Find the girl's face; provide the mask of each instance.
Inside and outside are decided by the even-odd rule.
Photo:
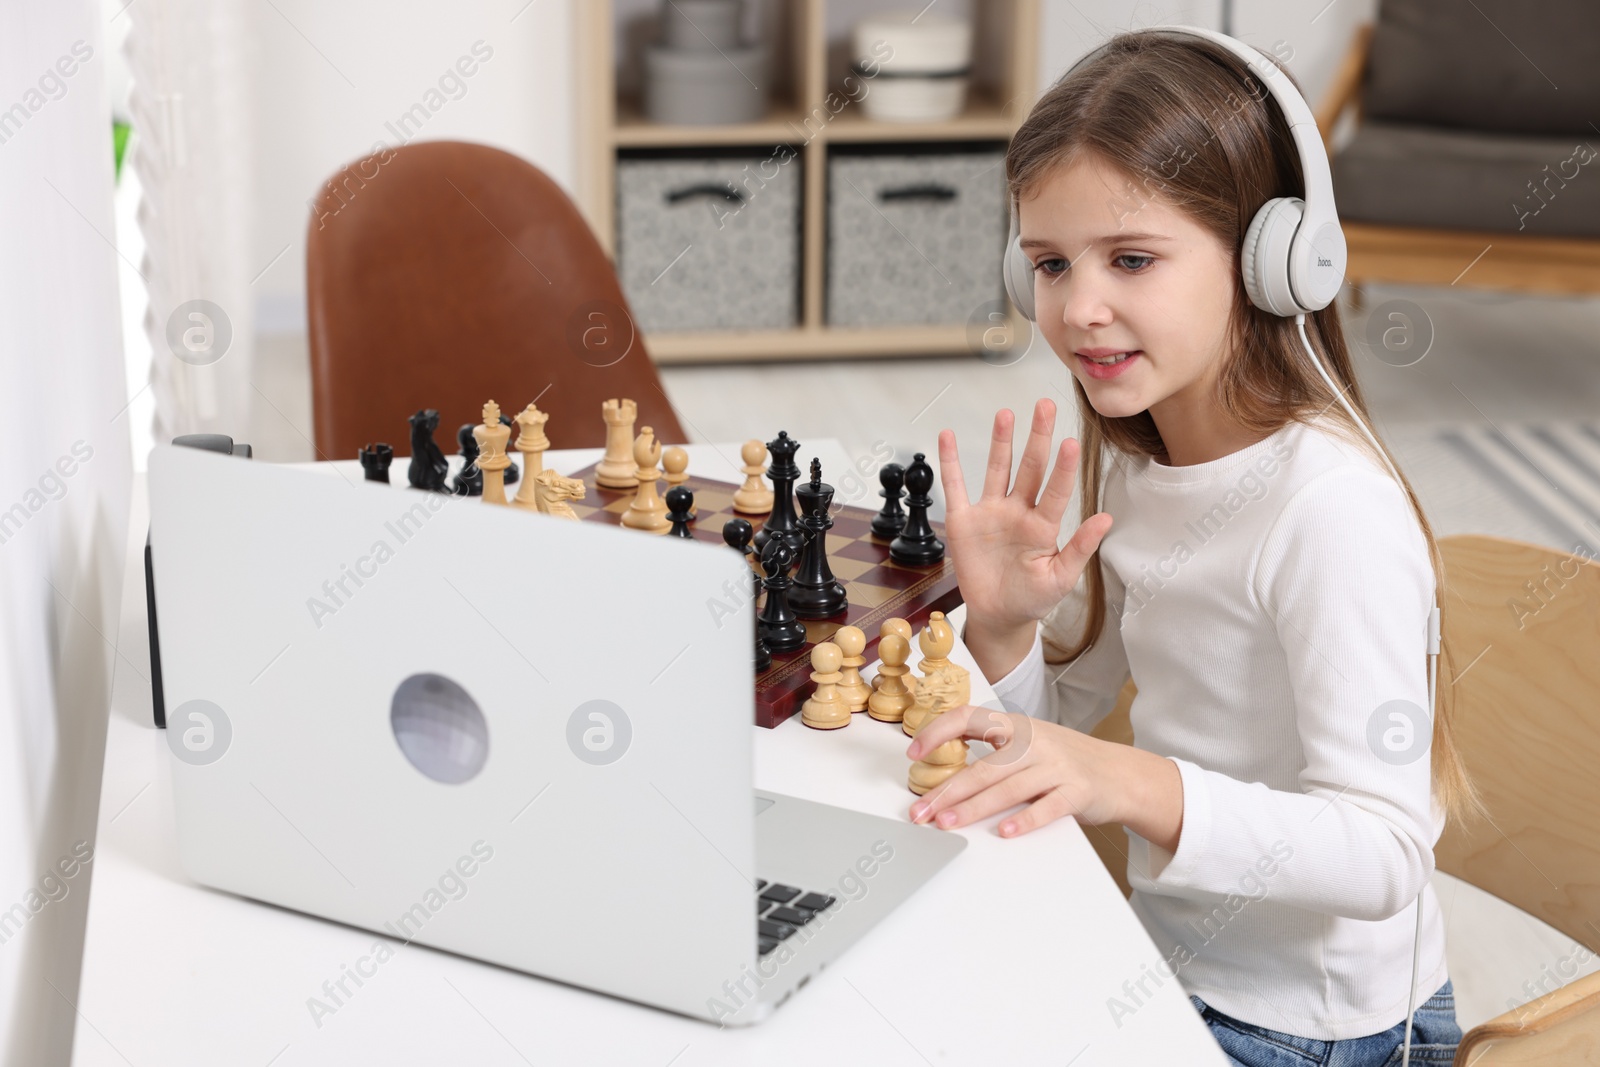
[[[1159,421],[1165,408],[1178,417],[1212,407],[1238,278],[1232,250],[1184,213],[1156,199],[1155,189],[1131,180],[1087,152],[1048,173],[1019,205],[1020,247],[1034,266],[1037,325],[1049,344],[1082,385],[1093,408],[1105,417],[1127,417],[1150,409]],[[1092,359],[1134,352],[1113,364],[1095,364]]]

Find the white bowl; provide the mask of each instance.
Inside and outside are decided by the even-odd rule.
[[[959,115],[964,105],[969,79],[964,75],[935,77],[901,76],[880,76],[867,82],[867,91],[861,102],[864,113],[869,119],[886,122],[910,123],[946,121]]]
[[[875,61],[882,71],[897,73],[935,73],[964,72],[971,64],[972,30],[970,22],[933,12],[910,10],[870,16],[857,23],[853,32],[853,56],[856,61],[869,67]]]

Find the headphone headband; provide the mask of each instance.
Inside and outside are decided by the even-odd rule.
[[[1267,200],[1251,221],[1241,247],[1241,271],[1246,291],[1257,308],[1286,317],[1318,310],[1331,303],[1342,286],[1348,253],[1335,206],[1330,166],[1312,110],[1284,73],[1269,58],[1240,41],[1208,28],[1164,24],[1142,32],[1203,38],[1219,45],[1243,61],[1277,102],[1288,123],[1290,135],[1300,159],[1306,198],[1284,197]],[[1034,319],[1033,271],[1014,234],[1008,244],[1004,273],[1009,296],[1026,317]],[[1113,46],[1111,41],[1091,50],[1072,65],[1057,83]]]

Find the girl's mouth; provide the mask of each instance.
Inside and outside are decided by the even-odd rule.
[[[1090,377],[1099,380],[1108,380],[1120,376],[1142,353],[1142,349],[1113,356],[1091,358],[1075,353],[1075,357]]]

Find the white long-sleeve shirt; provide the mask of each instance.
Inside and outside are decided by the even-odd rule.
[[[1425,542],[1405,495],[1379,461],[1325,427],[1291,423],[1261,442],[1212,462],[1176,467],[1118,453],[1105,482],[1102,507],[1115,521],[1101,548],[1108,609],[1100,640],[1069,667],[1045,665],[1041,641],[993,688],[1006,708],[1088,732],[1110,712],[1130,671],[1139,691],[1130,712],[1135,746],[1172,759],[1181,772],[1184,812],[1177,850],[1170,853],[1129,831],[1130,900],[1160,952],[1159,960],[1129,960],[1132,995],[1117,985],[1107,1006],[1118,1025],[1137,1008],[1145,963],[1226,1014],[1274,1030],[1327,1041],[1370,1035],[1405,1019],[1418,893],[1423,915],[1418,1005],[1446,980],[1443,925],[1428,881],[1443,820],[1431,805],[1426,638],[1435,585]],[[1084,582],[1039,625],[1059,644],[1069,646],[1082,629]]]

